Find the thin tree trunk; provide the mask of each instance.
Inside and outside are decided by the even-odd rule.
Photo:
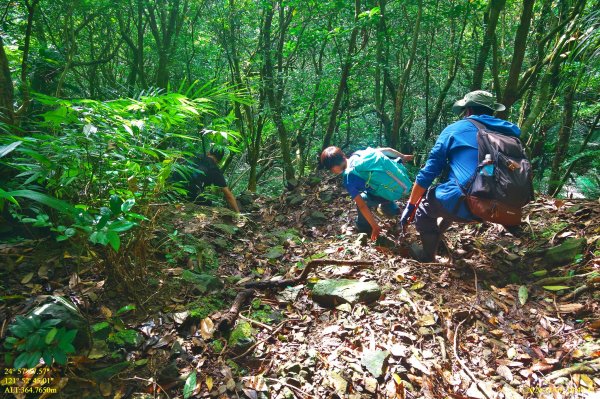
[[[586,148],[589,141],[593,135],[596,129],[599,125],[600,119],[600,113],[597,113],[596,117],[590,126],[589,130],[579,148],[577,153],[582,153]],[[559,194],[562,188],[568,179],[575,165],[578,163],[579,159],[571,162],[560,180],[560,181],[554,192],[551,195],[555,197]]]
[[[322,149],[326,148],[330,146],[337,124],[337,118],[341,102],[347,83],[353,61],[352,58],[355,51],[356,44],[359,26],[358,25],[358,17],[360,13],[360,0],[355,0],[355,7],[354,26],[351,32],[350,40],[348,49],[342,70],[340,80],[330,114],[326,132],[323,141]]]
[[[527,45],[527,38],[533,14],[533,7],[536,0],[523,0],[523,8],[515,37],[513,48],[514,48],[509,74],[501,103],[506,106],[506,110],[497,114],[501,118],[506,119],[509,113],[509,109],[518,99],[518,84]]]
[[[403,122],[402,117],[405,98],[406,93],[411,71],[415,60],[416,52],[420,30],[420,25],[423,7],[421,0],[419,0],[418,6],[418,10],[412,35],[412,43],[408,61],[404,69],[399,81],[394,104],[393,122],[390,137],[390,146],[395,148],[400,144],[404,147],[407,147],[406,138],[402,136],[403,143],[400,142],[400,129]]]
[[[293,188],[297,184],[291,156],[288,134],[282,117],[281,96],[277,95],[275,85],[274,68],[272,58],[271,31],[274,12],[274,5],[271,1],[271,7],[265,11],[265,21],[262,32],[263,44],[264,69],[265,90],[267,98],[271,111],[271,115],[279,136],[280,145],[282,156],[284,173],[286,184],[289,188]]]
[[[482,45],[479,50],[473,73],[473,82],[471,86],[472,90],[476,90],[481,89],[485,67],[489,52],[492,46],[496,28],[498,22],[499,16],[505,5],[506,0],[490,0],[488,8],[486,11],[486,28]]]
[[[555,153],[552,164],[549,184],[548,187],[548,194],[555,194],[560,183],[559,179],[560,167],[566,157],[569,144],[574,124],[574,120],[573,116],[574,112],[574,98],[577,84],[573,83],[567,87],[564,97],[563,120],[559,133]]]
[[[29,107],[30,101],[30,96],[27,76],[28,62],[28,54],[29,54],[31,38],[35,9],[40,0],[33,0],[30,4],[29,0],[25,0],[25,4],[28,11],[27,23],[21,65],[21,84],[22,98],[23,102],[19,109],[17,110],[16,115],[18,117],[26,113]],[[19,124],[19,120],[17,120],[17,124]]]
[[[7,57],[4,48],[2,36],[0,34],[0,121],[7,124],[14,124],[14,90]]]

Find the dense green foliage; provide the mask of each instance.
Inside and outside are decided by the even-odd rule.
[[[422,164],[440,130],[457,118],[449,110],[453,101],[475,88],[490,90],[509,108],[503,117],[518,123],[534,164],[537,189],[554,195],[569,194],[598,196],[599,44],[600,15],[596,2],[583,0],[500,0],[460,2],[412,0],[408,2],[327,2],[280,0],[254,2],[167,0],[67,1],[25,0],[9,2],[0,15],[2,38],[0,58],[0,157],[3,165],[0,186],[0,205],[21,221],[55,230],[59,239],[78,237],[118,249],[121,235],[148,216],[148,206],[178,192],[168,181],[180,158],[204,151],[210,144],[231,148],[223,166],[228,170],[230,185],[238,192],[245,190],[275,192],[293,185],[316,166],[315,157],[323,146],[336,144],[349,151],[369,145],[387,145],[417,154],[417,164]]]

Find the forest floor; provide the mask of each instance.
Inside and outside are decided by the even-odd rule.
[[[527,207],[523,225],[512,233],[494,224],[454,225],[448,233],[437,263],[421,264],[406,256],[406,242],[416,240],[412,227],[405,238],[392,235],[394,220],[383,221],[390,233],[376,244],[354,231],[355,206],[340,188],[337,179],[311,184],[276,199],[256,198],[244,208],[254,210],[239,216],[222,209],[184,205],[177,208],[159,207],[151,230],[130,246],[129,258],[63,249],[49,239],[0,244],[0,257],[7,263],[0,306],[0,337],[5,338],[11,318],[37,306],[48,295],[62,295],[75,303],[92,325],[93,347],[89,353],[77,353],[66,367],[55,368],[46,372],[55,397],[162,398],[188,397],[311,398],[583,398],[600,397],[600,307],[597,288],[600,284],[600,213],[598,202],[541,198]],[[220,332],[216,327],[246,282],[294,278],[314,259],[372,262],[368,264],[317,264],[302,283],[285,289],[256,290],[253,299],[243,306],[234,332]],[[312,296],[314,286],[329,278],[376,282],[382,292],[368,303],[331,302],[327,308],[316,303]],[[53,396],[49,390],[43,395],[11,394],[16,398]]]

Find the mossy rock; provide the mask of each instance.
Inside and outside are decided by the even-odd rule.
[[[316,283],[313,288],[312,293],[313,300],[325,307],[333,307],[343,303],[349,303],[353,305],[359,302],[368,303],[376,301],[381,295],[381,288],[375,281],[362,282],[356,280],[342,279],[338,280],[321,280]]]
[[[212,227],[229,236],[232,236],[236,234],[239,230],[237,226],[229,224],[221,223],[217,223],[212,225]]]
[[[198,266],[200,270],[210,270],[217,269],[219,265],[219,260],[218,255],[213,246],[204,240],[200,239],[195,239],[196,241],[195,245],[196,251],[196,258],[198,262]]]
[[[544,261],[549,264],[557,266],[566,264],[572,262],[576,256],[583,253],[584,247],[587,242],[585,238],[573,239],[566,239],[561,245],[548,249],[544,254]]]
[[[301,242],[300,233],[297,229],[291,228],[287,229],[279,230],[273,233],[274,236],[278,239],[280,244],[283,244],[289,240],[299,244]]]
[[[254,331],[249,323],[245,321],[237,323],[236,327],[231,331],[228,342],[228,346],[236,353],[240,354],[244,352],[250,348],[256,341],[253,335]]]
[[[207,274],[201,274],[193,272],[189,270],[185,270],[182,274],[182,279],[187,282],[194,284],[199,291],[203,293],[208,291],[212,291],[220,289],[224,286],[223,282],[217,277],[213,275]]]
[[[209,315],[226,307],[226,303],[223,301],[219,295],[209,295],[200,297],[192,303],[188,304],[189,317],[197,320],[201,320],[209,316]]]

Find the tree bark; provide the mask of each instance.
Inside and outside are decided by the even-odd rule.
[[[353,61],[353,57],[355,50],[359,26],[358,25],[358,16],[360,13],[360,0],[355,0],[355,7],[354,26],[351,32],[350,40],[348,49],[342,69],[340,80],[329,117],[327,128],[323,141],[322,150],[330,146],[337,124],[337,118],[342,98],[346,88]]]
[[[566,157],[569,144],[574,124],[574,99],[576,88],[576,84],[572,84],[568,86],[564,95],[563,120],[559,133],[555,153],[552,164],[549,184],[548,187],[548,194],[552,195],[556,192],[560,183],[559,179],[560,167]]]
[[[265,10],[265,18],[262,32],[263,50],[263,58],[264,62],[263,73],[264,77],[265,91],[271,112],[271,116],[277,130],[279,138],[284,172],[285,181],[288,188],[294,188],[297,184],[290,151],[289,139],[287,130],[283,120],[281,103],[282,95],[275,91],[283,89],[276,86],[275,74],[272,57],[272,50],[271,31],[275,5],[271,1],[271,7]]]
[[[509,73],[501,103],[506,106],[506,110],[497,114],[501,118],[506,119],[509,113],[511,107],[518,99],[518,84],[527,45],[527,38],[533,14],[533,7],[536,0],[523,0],[523,8],[515,37],[513,48],[514,48]]]
[[[12,125],[14,122],[14,90],[7,57],[4,48],[2,36],[0,34],[0,121],[4,123]]]
[[[403,143],[400,143],[400,131],[401,125],[403,122],[403,112],[405,97],[412,67],[414,63],[420,30],[420,26],[423,7],[421,0],[418,1],[418,10],[412,35],[412,43],[408,61],[404,69],[399,81],[394,104],[394,108],[392,129],[390,135],[390,140],[389,144],[392,148],[396,148],[400,144],[406,151],[407,143],[406,137],[402,137]]]
[[[597,114],[588,131],[586,135],[577,152],[580,154],[584,152],[586,148],[589,141],[598,127],[600,120],[600,113]],[[559,194],[570,175],[574,167],[578,162],[581,158],[571,162],[561,178],[560,181],[554,191],[551,195],[555,197]]]
[[[506,0],[490,0],[485,19],[486,27],[483,42],[479,50],[474,69],[473,76],[473,82],[471,86],[471,90],[476,90],[481,89],[486,62],[492,45],[499,16],[505,5]]]
[[[27,76],[28,62],[28,57],[30,46],[35,9],[40,0],[25,0],[25,4],[28,12],[27,22],[25,35],[21,66],[21,78],[22,104],[17,111],[17,117],[18,117],[26,113],[29,107],[30,101],[30,96]],[[16,124],[19,124],[18,119]]]

